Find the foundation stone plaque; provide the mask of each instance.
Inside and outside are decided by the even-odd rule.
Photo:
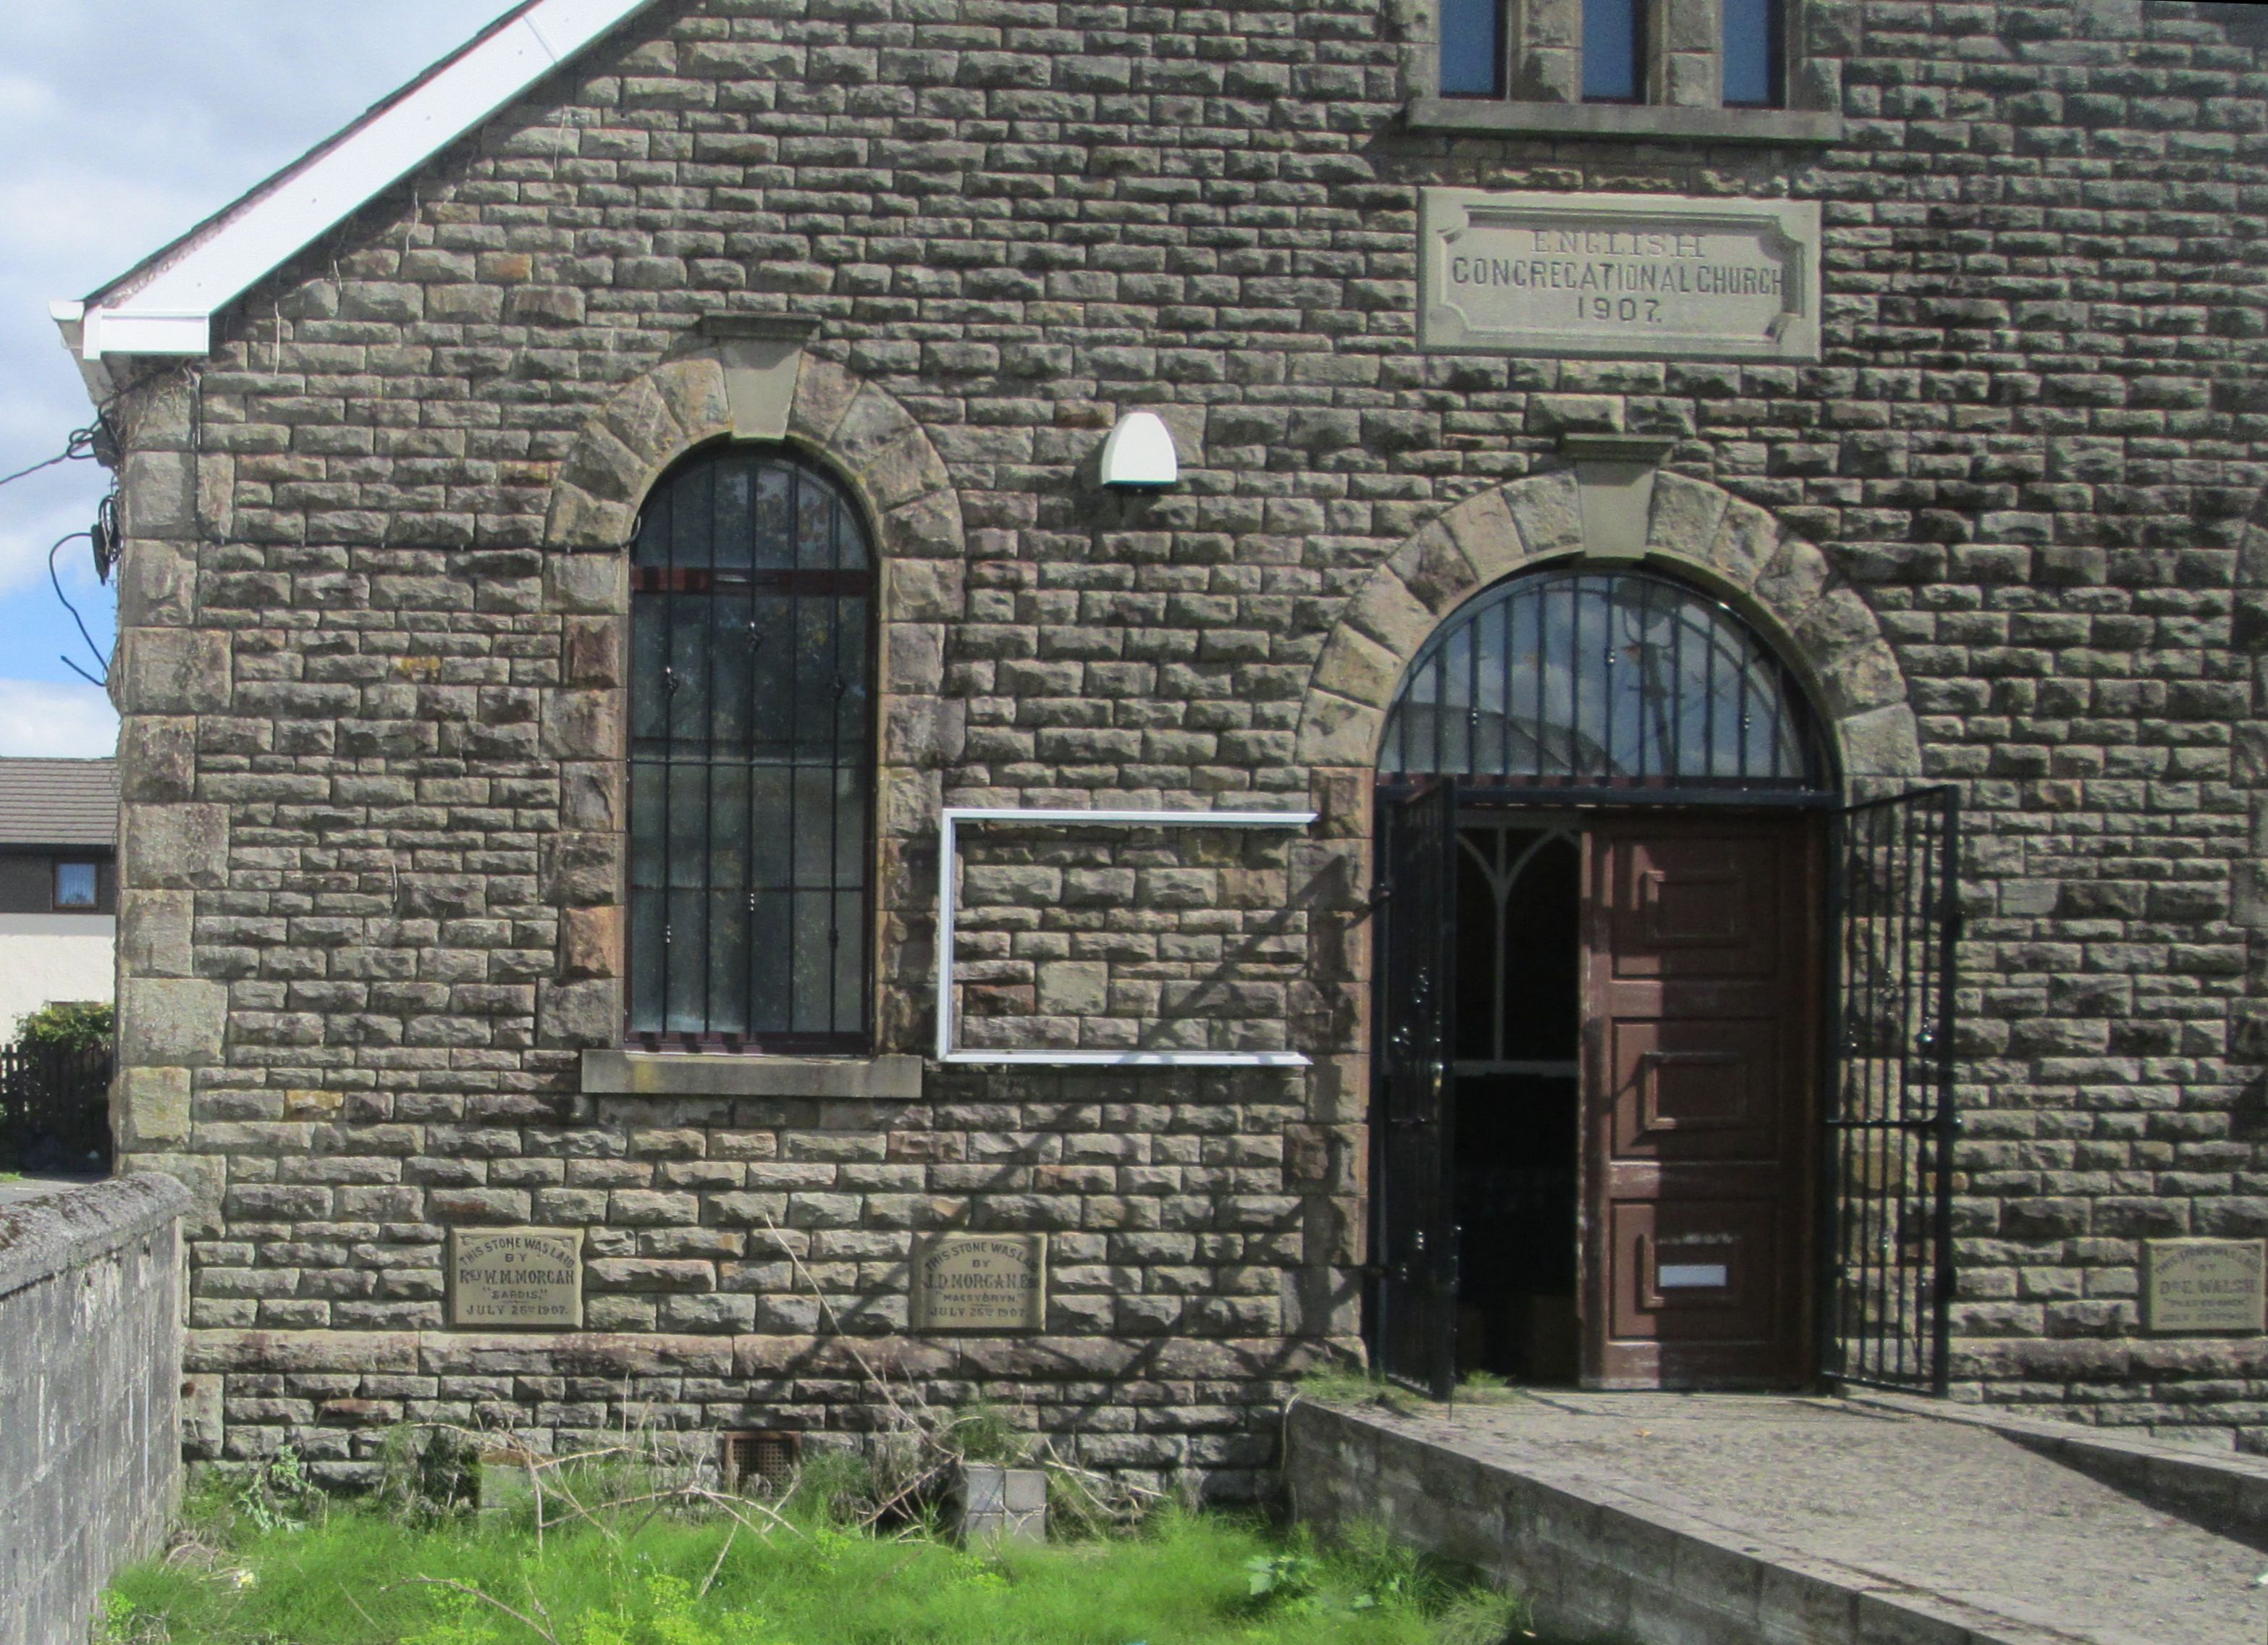
[[[914,1330],[926,1332],[1039,1331],[1044,1327],[1047,1291],[1047,1236],[1037,1234],[943,1235],[928,1237],[917,1249],[914,1260],[912,1309]]]
[[[2146,1242],[2144,1289],[2146,1326],[2154,1334],[2258,1335],[2268,1326],[2268,1242],[2191,1239]]]
[[[474,1329],[580,1329],[583,1323],[583,1231],[527,1228],[453,1229],[450,1237],[449,1300],[451,1325]]]
[[[1421,192],[1420,339],[1428,350],[1499,352],[1527,356],[1810,361],[1819,358],[1821,218],[1817,202],[1749,199],[1695,199],[1598,194],[1498,193],[1432,187]]]

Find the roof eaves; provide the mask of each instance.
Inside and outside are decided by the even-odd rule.
[[[526,0],[470,41],[320,145],[80,304],[55,303],[50,311],[73,355],[91,364],[111,355],[198,356],[210,351],[212,317],[229,302],[567,62],[654,4],[656,0]]]

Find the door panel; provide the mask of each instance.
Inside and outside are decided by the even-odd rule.
[[[1613,1149],[1615,1158],[1772,1160],[1778,1148],[1779,1040],[1783,1025],[1768,1019],[1682,1021],[1644,1018],[1609,1022],[1613,1089],[1630,1092],[1631,1100],[1615,1105]]]
[[[1586,1381],[1597,1387],[1790,1386],[1808,1372],[1806,1251],[1810,1208],[1815,825],[1811,820],[1657,816],[1602,821],[1587,840],[1584,1252]]]
[[[1388,1376],[1446,1399],[1454,1385],[1457,1265],[1454,1164],[1454,1073],[1455,784],[1442,780],[1408,799],[1381,803],[1379,831],[1373,1125],[1379,1193],[1373,1230],[1373,1336],[1378,1368]]]

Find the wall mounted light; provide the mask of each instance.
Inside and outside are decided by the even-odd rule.
[[[1100,468],[1101,483],[1108,489],[1132,491],[1162,490],[1174,486],[1179,481],[1179,456],[1170,431],[1157,413],[1136,410],[1123,417],[1103,446]]]

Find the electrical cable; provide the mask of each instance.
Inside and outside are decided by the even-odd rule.
[[[66,543],[93,535],[92,528],[70,533],[52,546],[48,557],[51,583],[58,599],[70,615],[92,657],[102,671],[100,679],[90,674],[66,655],[59,655],[59,660],[99,689],[107,690],[107,666],[79,614],[64,593],[55,564],[56,555]]]
[[[89,460],[94,456],[106,431],[103,423],[99,420],[96,424],[72,432],[63,452],[58,455],[11,474],[0,477],[0,485],[4,485],[70,461]]]

